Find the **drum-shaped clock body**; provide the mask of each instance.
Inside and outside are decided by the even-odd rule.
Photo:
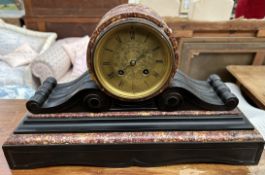
[[[95,31],[92,35],[88,50],[88,67],[93,78],[104,92],[118,99],[128,101],[136,101],[145,100],[155,96],[163,91],[168,85],[175,72],[177,64],[176,46],[170,30],[163,21],[156,14],[146,7],[135,5],[122,5],[112,10],[105,15]],[[122,10],[127,7],[126,11]]]

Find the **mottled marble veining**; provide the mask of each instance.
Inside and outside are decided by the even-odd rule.
[[[174,111],[170,112],[156,111],[134,111],[122,112],[124,111],[116,112],[105,112],[95,113],[91,112],[83,113],[67,113],[47,114],[28,114],[26,115],[30,118],[85,118],[110,117],[151,117],[149,116],[156,117],[163,117],[178,116],[182,117],[187,116],[194,116],[192,117],[201,116],[207,116],[212,117],[216,116],[229,115],[232,117],[236,115],[240,114],[240,111],[237,109],[235,109],[231,111]]]
[[[71,144],[126,144],[159,143],[185,143],[189,142],[198,143],[204,143],[237,142],[264,142],[262,137],[257,130],[227,130],[225,131],[183,131],[161,132],[118,132],[84,133],[57,133],[47,134],[49,133],[41,134],[16,134],[11,135],[5,144],[8,145],[32,145]]]

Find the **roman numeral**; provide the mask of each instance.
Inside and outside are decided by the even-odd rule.
[[[107,66],[111,65],[111,63],[107,61],[106,61],[102,63],[102,65]]]
[[[108,74],[108,76],[110,79],[114,78],[115,74],[116,73],[112,72]]]
[[[153,52],[158,50],[159,49],[161,48],[158,46],[152,49]]]
[[[149,33],[148,33],[145,38],[144,43],[146,43],[150,35]]]
[[[115,39],[120,43],[122,42],[120,36],[118,34]]]
[[[163,60],[156,60],[156,64],[157,63],[163,64]]]
[[[129,30],[130,38],[131,40],[135,40],[135,32],[133,27],[132,26],[130,32]]]
[[[111,52],[115,52],[113,50],[108,48],[104,48],[105,50]]]
[[[132,89],[133,95],[135,92],[135,90],[133,80],[132,82]]]
[[[148,88],[149,86],[149,85],[147,81],[144,81],[145,84]]]
[[[153,75],[156,79],[157,78],[160,76],[159,73],[158,74],[155,70],[153,73]]]
[[[123,85],[123,81],[121,79],[118,85],[120,87],[124,86]]]

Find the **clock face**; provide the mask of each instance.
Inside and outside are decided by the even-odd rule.
[[[171,75],[174,63],[172,47],[165,34],[150,24],[130,21],[130,22],[122,23],[111,28],[102,33],[100,38],[97,43],[93,62],[96,75],[97,75],[98,81],[107,92],[119,98],[129,100],[138,100],[146,98],[155,94],[159,93],[168,81]]]

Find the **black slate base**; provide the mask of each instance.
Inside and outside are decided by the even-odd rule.
[[[245,116],[239,111],[226,112],[226,114],[218,115],[218,111],[214,112],[211,115],[207,114],[211,111],[199,111],[200,114],[195,115],[196,111],[190,113],[192,114],[175,115],[169,112],[160,114],[160,112],[155,112],[155,114],[150,115],[148,111],[144,112],[146,116],[139,116],[140,110],[137,114],[129,116],[123,116],[122,112],[118,112],[119,117],[114,115],[107,117],[99,117],[100,115],[95,113],[93,117],[85,117],[86,113],[82,114],[75,113],[61,114],[53,114],[53,117],[32,117],[31,114],[27,114],[14,132],[15,134],[28,133],[67,133],[76,132],[74,133],[83,132],[107,132],[150,131],[199,131],[222,130],[253,130],[254,128]]]
[[[151,166],[170,165],[178,163],[220,163],[244,165],[253,165],[258,163],[264,148],[264,140],[242,113],[233,113],[232,111],[230,115],[217,115],[215,116],[207,115],[187,116],[142,116],[126,118],[127,117],[79,117],[76,113],[74,117],[57,116],[57,114],[51,118],[44,118],[47,116],[33,117],[27,116],[13,134],[8,139],[3,146],[4,153],[11,169],[25,169],[61,165],[85,165],[115,167],[138,166]],[[93,126],[101,126],[97,128]]]
[[[116,167],[139,166],[153,166],[170,165],[178,163],[196,163],[200,162],[209,163],[219,163],[243,165],[254,165],[258,163],[262,153],[264,144],[260,142],[222,143],[193,143],[188,143],[138,144],[129,144],[95,145],[41,145],[37,146],[31,145],[4,145],[3,149],[11,169],[28,169],[48,166],[65,165],[84,165],[99,166]]]

